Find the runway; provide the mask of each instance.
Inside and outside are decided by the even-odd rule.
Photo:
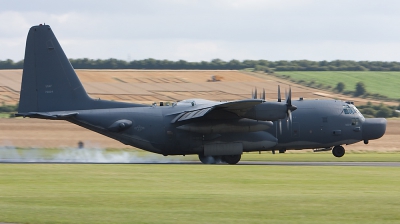
[[[290,162],[268,161],[242,161],[235,165],[250,165],[273,166],[350,166],[383,167],[400,167],[400,162]],[[27,161],[23,161],[1,160],[0,164],[99,164],[108,164],[131,165],[138,165],[142,164],[155,165],[155,164],[162,165],[205,165],[200,162],[196,161],[185,161],[177,162],[179,161],[169,162],[162,162],[156,163],[152,162],[140,163],[142,162],[134,163],[110,163],[88,162],[78,162],[74,161],[66,162],[55,162],[49,161],[43,162],[39,161],[31,162]],[[212,164],[215,165],[228,165],[220,162],[220,164]]]
[[[365,166],[384,167],[400,167],[400,162],[280,162],[276,161],[270,162],[262,162],[242,161],[244,162],[239,162],[239,165],[260,165],[281,166]]]

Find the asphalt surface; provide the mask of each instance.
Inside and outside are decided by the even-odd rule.
[[[262,161],[241,161],[236,165],[253,165],[276,166],[362,166],[383,167],[400,167],[400,162],[294,162]],[[36,162],[23,161],[1,160],[0,163],[7,164],[122,164],[126,165],[145,164],[161,164],[165,165],[174,164],[183,164],[202,165],[201,162],[193,161],[171,162],[162,162],[156,163],[152,162],[138,163],[109,163],[87,162],[79,162],[75,161],[63,162],[56,162],[48,161],[44,162],[38,161],[40,162],[34,161]],[[217,164],[220,165],[227,165],[225,164]]]

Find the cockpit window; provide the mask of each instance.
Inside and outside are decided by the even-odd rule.
[[[350,104],[345,104],[347,105],[343,105],[343,112],[341,113],[348,114],[354,114],[358,115],[361,119],[361,120],[365,120],[364,116],[361,113],[354,105]]]
[[[356,112],[348,105],[344,105],[343,108],[343,113],[348,114],[353,114]]]
[[[363,120],[364,122],[365,118],[364,117],[358,109],[353,105],[351,105],[351,107],[353,110],[353,112],[354,110],[356,114],[358,114],[362,121]]]

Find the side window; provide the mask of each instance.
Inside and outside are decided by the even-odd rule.
[[[353,127],[354,125],[358,125],[359,123],[359,119],[358,118],[354,118],[353,117],[352,122]]]

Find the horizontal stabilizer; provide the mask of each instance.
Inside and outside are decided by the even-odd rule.
[[[14,115],[17,117],[26,117],[35,118],[52,119],[65,119],[76,115],[80,113],[76,112],[59,113],[55,112],[29,112],[27,113],[18,113]]]

